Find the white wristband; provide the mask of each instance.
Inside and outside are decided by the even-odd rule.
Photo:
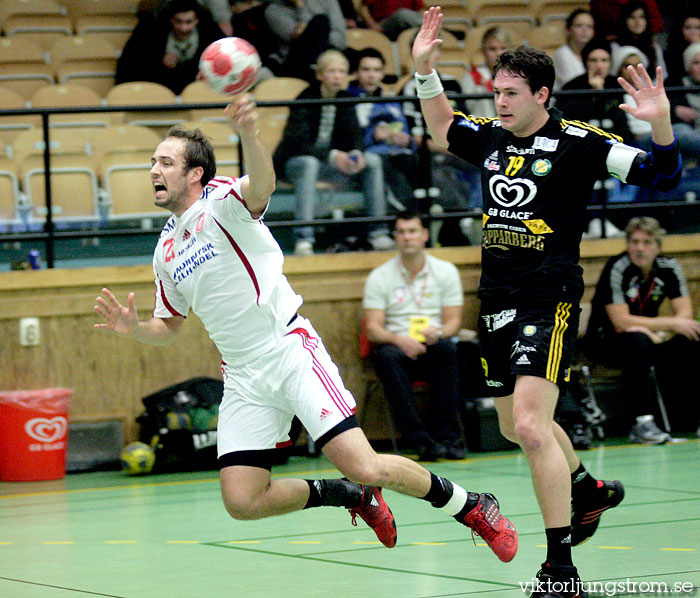
[[[418,99],[431,99],[443,93],[444,89],[436,70],[434,68],[429,75],[424,75],[417,73],[415,75],[417,94]]]

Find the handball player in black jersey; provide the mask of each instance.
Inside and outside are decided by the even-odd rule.
[[[547,541],[547,555],[533,588],[533,598],[587,597],[571,557],[571,547],[592,537],[603,511],[618,505],[625,495],[621,482],[595,480],[580,462],[567,435],[552,419],[561,387],[566,384],[578,322],[583,285],[582,270],[578,263],[586,206],[596,180],[612,175],[627,183],[666,191],[676,186],[680,176],[680,158],[670,119],[670,107],[658,68],[655,83],[643,68],[630,69],[632,84],[620,78],[618,82],[637,104],[619,106],[622,110],[652,125],[653,147],[649,154],[624,144],[620,138],[587,123],[565,119],[558,110],[548,108],[555,75],[551,59],[543,52],[527,46],[505,52],[496,62],[494,84],[495,119],[456,113],[448,102],[434,68],[442,16],[438,6],[424,12],[424,22],[412,48],[421,109],[433,140],[467,161],[481,167],[484,204],[479,332],[485,378],[495,398],[501,432],[521,447],[529,463],[534,489],[543,516]]]

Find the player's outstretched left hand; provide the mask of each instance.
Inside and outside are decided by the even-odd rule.
[[[243,94],[226,107],[224,111],[230,119],[235,132],[241,136],[254,136],[258,130],[258,121],[259,117],[254,98],[251,94]]]
[[[633,85],[622,77],[618,77],[618,82],[628,94],[632,96],[636,103],[636,107],[623,103],[620,108],[634,117],[651,123],[670,119],[670,103],[666,94],[663,82],[662,69],[658,65],[656,69],[656,82],[652,81],[644,66],[640,62],[636,69],[631,65],[627,67]]]

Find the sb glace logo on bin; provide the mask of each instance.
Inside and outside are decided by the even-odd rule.
[[[39,444],[32,443],[28,447],[30,451],[45,451],[60,450],[65,448],[65,438],[68,426],[67,420],[63,415],[50,418],[37,417],[29,420],[25,423],[25,431],[32,439],[36,440]]]

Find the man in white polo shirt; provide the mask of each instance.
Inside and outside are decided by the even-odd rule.
[[[226,109],[240,140],[249,174],[236,179],[216,175],[216,162],[212,146],[199,129],[172,128],[153,153],[151,174],[154,204],[173,213],[162,231],[153,259],[156,288],[153,317],[139,321],[133,292],[124,307],[106,287],[96,301],[95,310],[104,320],[94,326],[147,344],[160,345],[175,339],[191,306],[221,353],[224,384],[217,434],[222,496],[227,511],[234,519],[253,520],[315,507],[330,506],[349,508],[353,523],[358,515],[372,528],[381,542],[390,548],[396,545],[397,533],[393,516],[382,495],[382,487],[427,501],[477,533],[503,562],[511,561],[517,550],[517,534],[511,522],[500,514],[498,502],[492,494],[470,492],[405,457],[375,453],[355,418],[355,402],[312,324],[296,312],[303,303],[283,274],[283,253],[262,219],[276,185],[272,159],[259,137],[258,114],[251,95],[243,95]],[[297,415],[317,445],[345,478],[326,479],[270,478],[275,449],[288,443],[292,416]]]
[[[439,458],[460,459],[464,457],[464,439],[459,416],[458,365],[456,344],[452,339],[461,327],[463,298],[461,282],[457,268],[451,263],[428,255],[425,249],[430,232],[420,213],[407,210],[397,214],[394,228],[399,254],[372,271],[366,281],[363,303],[368,339],[376,345],[373,355],[376,369],[394,413],[404,444],[417,451],[421,460],[433,461]],[[415,380],[429,381],[432,398],[430,425],[424,423],[417,412],[412,385]]]

